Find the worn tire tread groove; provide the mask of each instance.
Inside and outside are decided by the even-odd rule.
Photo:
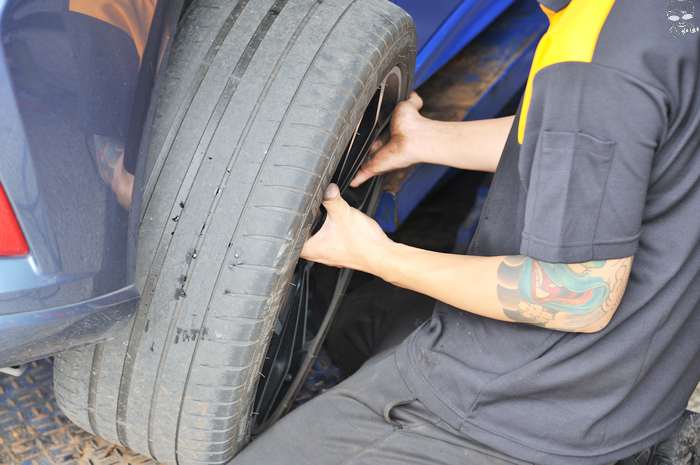
[[[251,340],[243,340],[227,338],[217,338],[215,339],[211,339],[210,342],[217,343],[221,343],[239,346],[240,347],[248,347],[257,343],[257,340],[249,341]]]
[[[98,343],[93,349],[93,358],[91,368],[88,397],[88,414],[91,428],[95,435],[99,435],[100,428],[97,426],[96,411],[96,397],[99,384],[100,363],[101,363],[104,351],[104,343]]]
[[[335,67],[323,66],[319,65],[318,68],[321,69],[328,71],[337,72],[356,81],[357,82],[361,85],[364,86],[365,83],[358,77],[340,68]]]
[[[253,322],[261,322],[265,320],[263,318],[236,316],[233,315],[229,316],[219,315],[215,315],[214,319],[226,321],[230,321]],[[220,366],[226,366],[225,364]],[[249,366],[251,365],[246,365]]]
[[[277,243],[288,244],[292,243],[292,240],[288,238],[274,236],[254,235],[248,234],[250,235],[243,235],[243,237],[256,241],[269,242]]]
[[[278,190],[284,190],[289,192],[293,192],[301,195],[308,196],[313,195],[313,193],[297,188],[289,186],[266,184],[265,187]]]
[[[256,205],[255,207],[262,210],[279,213],[284,213],[299,216],[303,215],[303,212],[295,209],[290,208],[271,205]]]
[[[240,78],[244,75],[263,39],[278,16],[266,14],[258,27],[251,37],[233,71],[232,76]],[[168,341],[172,340],[183,299],[179,299],[168,330],[162,354],[156,374],[155,385],[151,402],[148,431],[149,438],[153,438],[153,430],[156,408],[160,391],[159,387],[162,381],[164,366],[169,350]],[[221,105],[225,100],[226,95],[232,95],[237,87],[237,82],[229,79],[215,107],[221,111],[211,114],[218,117],[214,124],[214,129],[210,131],[210,136],[207,147],[216,131],[230,100]],[[181,413],[178,417],[175,435],[175,463],[179,463],[178,458],[178,450]],[[287,0],[277,0],[274,5],[279,11],[286,4]],[[214,201],[207,218],[208,219],[219,200],[219,196],[215,196]],[[197,265],[194,259],[190,264],[187,275],[191,274],[192,269]],[[210,129],[209,121],[202,134],[203,138]],[[204,239],[205,234],[200,234],[197,247]],[[206,149],[201,152],[200,162],[204,160]],[[217,37],[222,43],[225,37],[220,33]],[[231,21],[226,34],[227,35],[235,21]],[[150,454],[156,459],[153,449]],[[150,448],[154,441],[149,441]],[[195,171],[199,171],[200,163]],[[193,183],[196,174],[192,176]],[[185,391],[188,383],[185,382]],[[181,404],[185,401],[184,395]],[[200,344],[198,338],[196,345]],[[210,223],[205,219],[205,224]],[[198,143],[198,151],[200,146]]]
[[[376,52],[381,54],[381,50],[371,43],[360,39],[355,38],[356,41],[372,49]]]
[[[374,65],[368,60],[363,56],[355,52],[346,49],[340,48],[334,48],[335,52],[340,52],[358,59],[362,61],[373,69],[374,69]]]
[[[290,165],[285,165],[278,164],[274,165],[274,166],[279,168],[292,170],[316,177],[321,177],[321,174],[318,173],[307,168]]]
[[[227,36],[243,10],[247,5],[250,0],[240,0],[232,10],[224,22],[222,27],[211,44],[202,63],[198,69],[195,78],[188,87],[187,96],[182,102],[176,114],[174,121],[169,130],[163,147],[158,156],[157,161],[162,168],[172,148],[174,142],[193,101],[205,78],[208,70],[217,54],[224,39]],[[147,209],[147,205],[150,201],[150,193],[158,182],[159,176],[157,176],[153,179],[152,188],[150,179],[147,185],[144,194],[146,196],[142,211],[142,221]],[[183,20],[189,17],[195,9],[191,8],[187,10]],[[154,172],[160,174],[161,170],[154,166]]]
[[[345,117],[332,110],[316,105],[300,105],[301,108],[306,108],[315,110],[323,112],[329,114],[337,119],[341,120],[345,123],[347,123],[347,121]]]
[[[260,95],[254,111],[252,112],[236,147],[242,146],[256,116],[261,104],[280,70],[284,59],[291,49],[304,26],[308,21],[312,12],[318,7],[318,3],[314,3],[311,10],[302,21],[288,43],[277,62],[274,70],[268,78],[267,82]],[[210,305],[208,305],[200,327],[200,332],[208,320],[208,317]],[[184,392],[187,392],[193,364],[189,368],[185,383]],[[230,165],[225,174],[221,186],[225,185],[227,181],[231,171],[234,171]],[[224,263],[228,260],[224,260],[216,280],[215,288],[217,288],[220,277],[224,270]],[[197,340],[192,359],[195,360],[197,356],[200,341]],[[245,215],[241,215],[239,221],[233,229],[231,242],[239,227],[240,219]],[[183,395],[180,413],[184,408],[184,403],[187,397]],[[179,426],[182,412],[178,418],[178,427],[176,430],[178,436],[180,430]],[[249,194],[245,203],[247,204],[254,191],[253,189]],[[212,342],[222,343],[222,339],[212,340]],[[275,134],[270,145],[271,148],[277,135]],[[214,297],[216,293],[213,293],[210,299],[210,303]],[[179,442],[176,435],[176,447]],[[230,250],[225,253],[227,258]],[[264,159],[260,166],[264,166]],[[257,339],[251,343],[258,343]],[[253,182],[254,187],[258,182]],[[259,170],[256,179],[260,174]],[[245,211],[245,205],[243,211]]]
[[[296,123],[292,123],[292,126],[300,127],[304,127],[308,128],[325,133],[337,139],[339,135],[329,130],[312,124],[306,123],[300,123],[294,122]],[[318,83],[315,85],[321,85],[325,87],[333,88],[339,91],[356,100],[356,97],[354,96],[346,90],[336,86],[325,84]]]
[[[234,366],[222,364],[210,364],[206,363],[200,365],[204,367],[214,368],[218,368],[236,370],[246,369],[250,367],[250,364],[243,366]]]
[[[161,167],[165,164],[183,122],[190,109],[211,64],[219,51],[221,44],[228,34],[248,2],[248,0],[241,0],[233,9],[225,21],[223,26],[210,46],[205,56],[206,68],[200,66],[197,75],[188,87],[188,94],[179,107],[175,119],[166,137],[166,144],[164,145],[165,155],[159,154],[157,161]],[[131,379],[137,351],[143,326],[137,327],[136,322],[143,322],[146,318],[137,318],[131,334],[138,335],[134,344],[130,336],[124,364],[122,380],[118,395],[120,400],[117,405],[117,430],[121,443],[128,447],[127,418],[127,403],[124,399],[130,393]],[[167,233],[170,223],[166,223],[156,250],[160,250],[161,246],[165,247],[163,240],[169,244],[174,236]],[[181,197],[177,195],[174,199],[171,215],[176,208]],[[158,183],[161,171],[153,171],[158,173],[153,183],[154,187]],[[148,212],[145,204],[142,210],[144,216]],[[149,438],[152,425],[153,421],[149,420]],[[170,340],[170,330],[165,341]],[[158,263],[158,268],[162,267],[162,263]],[[167,254],[162,254],[164,260]],[[152,448],[150,455],[154,456]],[[149,441],[150,448],[153,441]],[[159,256],[157,251],[155,257]],[[174,229],[178,229],[176,224]]]
[[[265,300],[269,299],[272,295],[259,295],[253,294],[239,293],[233,294],[235,293],[228,293],[224,295],[226,295],[232,298],[252,299],[259,300]]]
[[[298,146],[286,144],[282,146],[290,149],[296,149],[305,151],[318,156],[327,160],[330,159],[328,155],[321,152],[308,147]]]

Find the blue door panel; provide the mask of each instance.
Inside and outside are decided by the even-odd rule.
[[[416,25],[418,42],[418,50],[421,50],[437,30],[442,26],[445,21],[464,0],[444,0],[436,2],[427,2],[424,0],[394,0],[394,3],[400,6],[410,14],[411,14]]]
[[[412,16],[417,26],[419,42],[414,84],[417,88],[421,84],[491,23],[515,1],[513,0],[448,0],[436,2],[427,2],[420,0],[394,0]]]

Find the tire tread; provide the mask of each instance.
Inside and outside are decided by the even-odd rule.
[[[248,441],[254,391],[276,316],[304,239],[339,157],[355,129],[348,121],[357,121],[376,88],[376,70],[387,64],[392,47],[415,40],[411,22],[402,14],[401,24],[376,25],[374,20],[400,13],[397,7],[381,0],[338,0],[330,3],[313,0],[224,0],[216,2],[195,1],[177,32],[157,113],[148,170],[153,171],[144,190],[137,282],[144,298],[132,328],[114,341],[64,354],[57,370],[63,406],[80,425],[165,463],[224,463]],[[336,64],[339,43],[352,66]],[[369,61],[357,51],[364,47],[373,58]],[[90,397],[90,414],[79,402]],[[348,45],[344,43],[359,32],[365,35]],[[376,30],[392,31],[383,39]],[[325,75],[332,75],[338,84],[329,83]]]

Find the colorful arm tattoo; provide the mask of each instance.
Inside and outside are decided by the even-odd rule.
[[[498,272],[498,296],[507,317],[512,320],[565,331],[576,331],[602,320],[607,313],[616,309],[627,279],[630,262],[625,259],[610,261],[593,261],[580,264],[552,264],[520,256],[508,256],[500,266]]]

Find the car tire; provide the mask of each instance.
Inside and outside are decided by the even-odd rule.
[[[376,197],[376,185],[350,190],[348,183],[380,131],[387,126],[393,107],[410,93],[416,51],[414,23],[404,11],[385,0],[220,0],[194,1],[181,20],[169,58],[153,130],[143,202],[136,281],[143,297],[133,324],[117,339],[55,356],[55,391],[60,408],[81,428],[167,464],[225,463],[252,438],[288,410],[321,342],[349,278],[349,273],[297,260],[304,242],[321,221],[319,211],[324,190],[332,180],[340,185],[344,196],[359,208],[370,212]]]

